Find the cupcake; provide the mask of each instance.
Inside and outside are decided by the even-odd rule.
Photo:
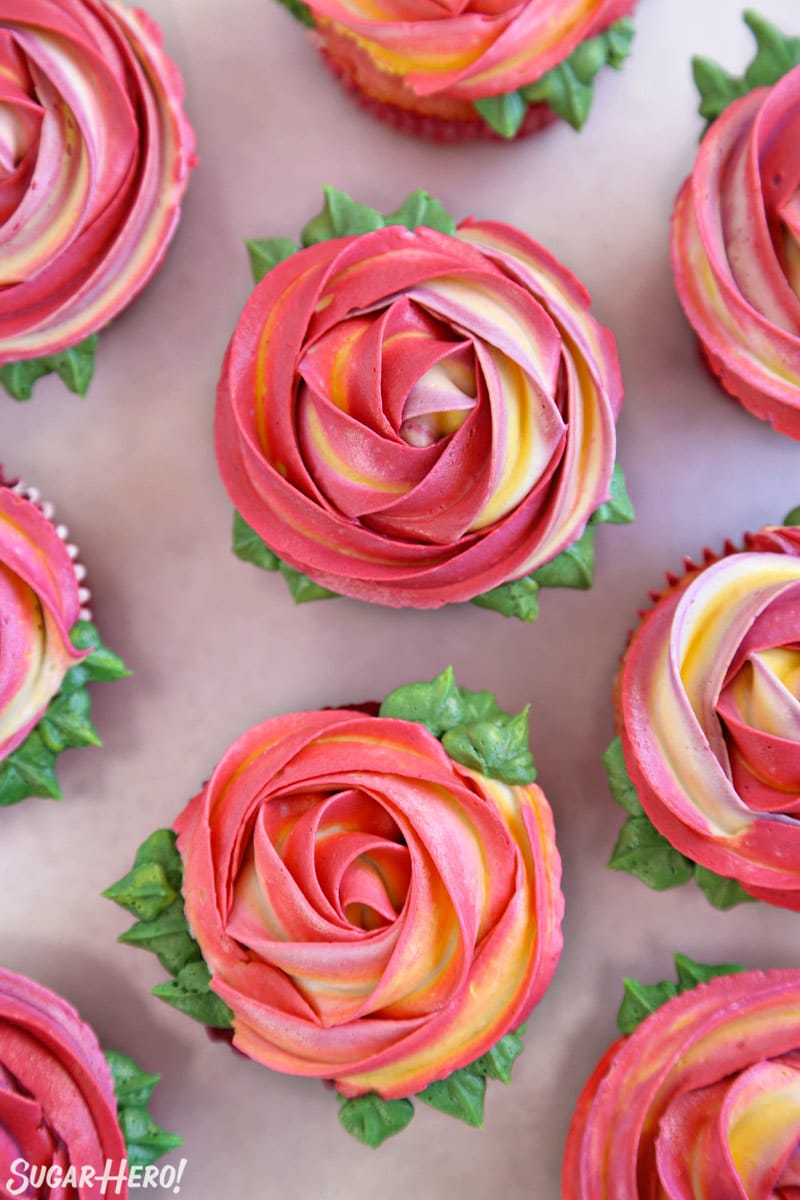
[[[11,0],[0,15],[3,110],[11,132],[0,148],[0,222],[5,230],[0,295],[0,383],[16,399],[28,399],[36,379],[55,371],[71,391],[84,395],[93,373],[96,334],[132,300],[160,266],[179,217],[179,209],[194,158],[194,135],[182,111],[183,86],[177,69],[163,52],[161,32],[145,12],[106,0]]]
[[[623,397],[614,338],[590,313],[590,297],[570,273],[530,237],[504,224],[467,219],[458,224],[425,192],[411,193],[399,210],[384,216],[329,187],[323,212],[302,230],[302,249],[283,237],[249,243],[257,283],[229,345],[218,389],[216,443],[220,475],[237,510],[233,547],[242,557],[285,573],[298,600],[333,593],[395,607],[431,608],[465,600],[533,620],[540,586],[591,586],[595,523],[631,521],[633,515],[616,459],[615,424]]]
[[[742,551],[728,543],[721,558],[706,550],[702,567],[686,559],[683,577],[667,576],[667,586],[632,634],[617,678],[616,705],[619,736],[604,756],[614,796],[629,813],[609,865],[633,873],[658,891],[695,878],[714,905],[726,909],[742,900],[757,899],[800,912],[800,508],[780,526],[768,526],[746,538]]]
[[[724,1197],[794,1197],[798,1184],[798,1135],[800,1123],[800,970],[747,971],[733,966],[707,967],[676,955],[678,980],[648,987],[626,979],[626,997],[619,1015],[622,1038],[607,1051],[583,1091],[568,1135],[562,1181],[562,1200],[651,1200],[720,1200]]]
[[[77,561],[78,549],[67,541],[69,534],[65,525],[54,524],[52,504],[41,501],[37,490],[5,480],[0,470],[0,805],[11,805],[29,796],[62,797],[55,771],[57,756],[66,748],[101,744],[90,718],[90,697],[86,686],[90,681],[116,679],[128,674],[122,661],[102,644],[92,620],[84,567]]]
[[[629,16],[637,0],[568,0],[555,6],[547,0],[524,0],[499,7],[486,1],[475,6],[437,7],[411,0],[379,9],[362,2],[346,5],[334,0],[312,0],[310,6],[296,0],[281,0],[309,29],[325,62],[367,110],[400,130],[442,142],[460,142],[485,137],[508,139],[538,131],[560,117],[579,130],[587,118],[593,99],[595,78],[606,65],[619,70],[630,52],[634,29]]]
[[[733,77],[711,61],[696,58],[693,71],[702,96],[701,113],[710,121],[692,172],[679,193],[672,224],[672,262],[679,298],[708,364],[724,389],[757,417],[771,423],[778,432],[800,440],[800,217],[798,211],[797,145],[800,140],[800,38],[788,38],[755,13],[746,12],[745,20],[757,39],[758,53],[741,78]]]
[[[548,987],[560,953],[563,902],[551,811],[535,777],[527,739],[527,711],[514,717],[501,711],[490,693],[457,688],[450,669],[431,682],[398,688],[380,704],[298,713],[266,720],[236,740],[171,830],[160,830],[140,847],[132,871],[105,893],[139,919],[120,940],[155,952],[174,979],[154,989],[156,995],[228,1037],[238,1051],[275,1071],[332,1081],[340,1098],[340,1121],[349,1132],[371,1146],[402,1129],[414,1115],[413,1097],[474,1125],[481,1124],[487,1077],[506,1080],[522,1047],[521,1027]]]
[[[147,1110],[158,1076],[144,1073],[132,1060],[116,1052],[103,1052],[93,1031],[63,998],[25,977],[0,968],[0,1136],[3,1196],[72,1197],[104,1194],[127,1197],[130,1188],[141,1187],[150,1164],[181,1144],[181,1138],[158,1127]],[[183,1172],[185,1160],[180,1167],[166,1166],[156,1173],[156,1186],[174,1187]]]

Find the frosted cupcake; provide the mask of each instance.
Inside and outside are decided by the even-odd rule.
[[[348,89],[377,117],[404,131],[446,143],[490,136],[508,139],[539,130],[560,117],[579,130],[587,118],[592,103],[595,79],[606,65],[619,70],[630,51],[634,31],[630,16],[636,0],[564,0],[556,6],[546,0],[517,0],[501,5],[487,3],[441,7],[418,0],[396,0],[380,9],[361,2],[345,5],[336,0],[313,0],[309,6],[297,0],[281,0],[309,28],[324,59]]]
[[[527,738],[527,714],[503,714],[490,693],[456,688],[450,669],[430,683],[401,687],[378,705],[300,713],[266,720],[236,741],[174,825],[153,835],[138,851],[133,871],[105,893],[140,919],[121,940],[154,951],[174,978],[154,993],[208,1026],[227,1031],[237,1050],[278,1072],[332,1080],[341,1100],[340,1119],[348,1131],[372,1146],[402,1129],[414,1115],[413,1097],[474,1125],[481,1124],[487,1077],[507,1080],[521,1048],[520,1028],[547,989],[560,954],[563,902],[551,811],[535,779]]]
[[[62,795],[55,771],[57,757],[66,748],[100,744],[90,717],[89,681],[116,679],[128,674],[122,661],[103,645],[91,620],[90,594],[85,582],[85,569],[77,560],[78,552],[65,525],[53,523],[53,506],[40,500],[39,492],[20,483],[11,485],[0,472],[0,731],[0,805],[11,805],[31,795],[58,798]]]
[[[128,1198],[130,1188],[142,1187],[144,1168],[182,1143],[181,1138],[158,1127],[147,1109],[159,1076],[144,1073],[132,1060],[116,1052],[103,1052],[93,1031],[63,998],[25,977],[0,968],[0,1144],[2,1148],[3,1180],[9,1196],[76,1197],[102,1192]],[[169,1176],[161,1175],[160,1182],[176,1183],[180,1168],[169,1167]]]
[[[629,813],[610,865],[634,874],[659,891],[695,878],[714,905],[724,908],[751,898],[800,912],[800,524],[800,510],[793,511],[782,526],[769,526],[745,538],[744,550],[728,544],[721,559],[707,551],[703,567],[686,560],[683,577],[667,576],[667,585],[632,635],[617,680],[616,709],[620,736],[607,751],[606,762],[614,795]]]
[[[722,1197],[790,1197],[797,1191],[800,1120],[800,970],[746,971],[731,965],[710,968],[676,955],[677,981],[645,986],[628,979],[619,1021],[623,1038],[610,1047],[587,1084],[577,1106],[567,1141],[562,1184],[562,1200],[645,1200],[655,1196],[668,1200],[717,1200]]]
[[[594,526],[600,521],[625,522],[633,517],[616,457],[615,423],[623,397],[614,338],[591,314],[589,295],[569,272],[526,234],[496,222],[464,220],[458,227],[437,201],[418,191],[386,217],[328,188],[325,209],[302,230],[302,249],[283,237],[249,243],[258,282],[228,348],[218,389],[216,444],[221,476],[236,509],[235,548],[241,556],[286,574],[297,598],[309,599],[332,592],[394,607],[432,608],[465,600],[533,620],[541,586],[589,587],[592,579]]]
[[[705,59],[694,60],[694,74],[702,96],[701,113],[710,120],[693,171],[678,196],[672,227],[672,262],[679,297],[711,370],[725,389],[752,413],[789,437],[800,438],[800,185],[797,148],[800,137],[800,39],[786,37],[752,11],[744,15],[758,42],[758,54],[740,79]]]
[[[92,376],[97,333],[133,299],[160,266],[176,224],[194,153],[194,135],[182,111],[183,86],[176,66],[164,55],[160,30],[144,12],[109,0],[8,0],[0,15],[0,67],[5,135],[0,141],[0,222],[4,231],[0,280],[0,382],[16,399],[28,399],[37,378],[55,371],[72,391],[84,395]]]

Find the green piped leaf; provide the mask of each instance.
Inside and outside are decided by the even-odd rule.
[[[458,688],[461,705],[461,722],[465,724],[482,721],[487,721],[504,715],[493,693],[487,690],[471,691],[465,688]]]
[[[629,816],[621,830],[608,865],[615,870],[624,871],[637,877],[654,890],[661,891],[683,885],[692,878],[695,864],[672,847],[668,841],[654,827],[646,815]]]
[[[315,22],[312,11],[308,5],[301,0],[279,0],[294,18],[304,25],[309,28],[315,28]]]
[[[384,227],[384,217],[376,210],[354,200],[346,193],[327,185],[323,188],[325,199],[323,211],[306,224],[301,233],[301,243],[305,247],[336,237],[358,236]]]
[[[626,977],[623,981],[624,992],[623,999],[617,1014],[617,1025],[623,1036],[632,1033],[647,1016],[654,1012],[670,999],[679,994],[678,985],[669,981],[663,981],[653,985],[645,985],[634,979]]]
[[[582,128],[589,114],[593,100],[595,79],[600,70],[606,65],[619,70],[631,51],[635,31],[631,18],[622,18],[597,37],[585,40],[570,56],[533,83],[522,88],[521,95],[528,103],[543,102],[578,131]]]
[[[627,491],[624,473],[620,465],[615,463],[611,479],[609,499],[595,511],[590,520],[591,524],[609,523],[614,524],[628,524],[634,521],[635,512]]]
[[[278,568],[286,581],[295,604],[299,604],[337,597],[338,594],[317,584],[304,574],[290,567],[284,561],[279,561]]]
[[[105,1055],[112,1074],[120,1124],[126,1143],[129,1165],[149,1165],[165,1154],[181,1145],[182,1138],[161,1128],[152,1118],[147,1110],[154,1088],[160,1079],[160,1075],[149,1075],[143,1072],[131,1058],[109,1050]]]
[[[385,226],[401,225],[412,231],[421,226],[429,227],[451,236],[456,233],[456,222],[439,201],[429,195],[426,191],[420,189],[410,193],[398,209],[384,216]]]
[[[277,571],[280,560],[267,545],[260,536],[244,519],[237,510],[234,509],[232,547],[233,553],[243,561],[250,563],[264,570],[271,571]]]
[[[607,775],[612,796],[621,807],[627,812],[629,816],[636,817],[644,815],[635,787],[629,776],[626,765],[620,737],[616,737],[609,746],[603,755],[602,759]]]
[[[754,35],[757,46],[756,54],[741,77],[734,76],[712,60],[699,56],[692,59],[693,77],[701,98],[699,112],[707,121],[706,130],[733,101],[760,86],[772,86],[792,69],[800,64],[800,37],[788,37],[754,10],[746,10],[743,19]]]
[[[737,880],[721,876],[698,864],[694,864],[694,870],[695,880],[711,905],[719,910],[726,911],[743,903],[755,903],[756,898],[746,893]]]
[[[170,883],[164,868],[160,864],[147,862],[136,866],[123,878],[106,890],[103,894],[105,898],[112,900],[144,922],[153,920],[178,899],[177,893]]]
[[[800,526],[800,505],[790,511],[786,516],[783,522],[784,527],[789,527]]]
[[[23,360],[0,367],[0,383],[11,396],[18,400],[27,400],[31,398],[33,388],[38,379],[55,372],[70,391],[82,397],[86,394],[94,372],[97,335],[93,335],[80,343],[60,353],[35,359]]]
[[[433,1083],[417,1094],[418,1099],[427,1104],[474,1127],[482,1127],[484,1117],[484,1104],[486,1088],[486,1076],[469,1067],[454,1071],[448,1078]]]
[[[669,1000],[717,977],[745,972],[746,968],[736,964],[707,965],[695,961],[684,955],[674,954],[677,983],[667,980],[651,985],[646,985],[629,978],[625,978],[623,1000],[617,1015],[618,1028],[623,1035],[631,1034],[647,1016],[656,1011]]]
[[[46,744],[39,731],[35,728],[17,749],[0,764],[0,806],[10,806],[30,796],[59,799],[63,796],[55,774],[56,755]]]
[[[154,986],[152,993],[162,1000],[205,1025],[214,1028],[231,1028],[233,1023],[233,1013],[226,1003],[210,990],[211,975],[205,962],[201,958],[185,964],[171,981]]]
[[[700,96],[699,114],[711,125],[731,103],[749,90],[744,80],[735,77],[712,60],[696,55],[691,61],[693,79]]]
[[[527,102],[518,90],[508,93],[474,100],[473,105],[489,126],[503,138],[511,139],[516,136],[524,120],[528,107]]]
[[[460,725],[444,733],[442,743],[449,756],[462,764],[480,772],[484,775],[511,784],[528,784],[535,780],[536,774],[529,745],[528,706],[516,716],[507,715],[495,716],[491,719]]]
[[[447,667],[441,674],[429,682],[414,683],[401,686],[390,693],[381,704],[380,716],[422,723],[436,737],[441,737],[443,733],[461,723],[464,710],[462,698],[456,685],[452,667]]]
[[[271,237],[262,239],[248,239],[245,243],[250,261],[253,280],[257,284],[279,263],[288,258],[299,249],[297,243],[288,238],[280,237]]]
[[[538,601],[539,585],[531,575],[499,586],[472,599],[472,604],[499,612],[506,617],[514,617],[529,622],[536,620],[539,612],[539,605]]]
[[[86,682],[111,681],[130,676],[130,672],[122,659],[102,643],[96,627],[89,621],[79,620],[70,632],[70,639],[77,649],[90,651],[87,657],[79,664],[71,669],[66,678],[72,686],[76,686],[76,681],[80,681],[79,687]]]
[[[588,524],[580,539],[557,556],[534,572],[533,577],[540,587],[562,587],[586,590],[592,586],[595,560],[594,553],[594,526]]]
[[[522,1038],[524,1027],[518,1030],[507,1034],[486,1053],[472,1064],[472,1070],[477,1073],[486,1077],[499,1080],[506,1084],[510,1084],[513,1065],[524,1049]]]
[[[37,729],[44,743],[53,754],[57,755],[67,748],[88,745],[100,745],[101,741],[90,719],[91,700],[85,688],[59,693],[49,705],[44,716],[39,722]]]
[[[384,1100],[376,1093],[372,1092],[356,1098],[344,1100],[339,1108],[339,1119],[344,1129],[355,1138],[369,1147],[376,1148],[390,1137],[402,1131],[410,1122],[414,1114],[413,1103],[408,1099]]]
[[[120,942],[154,953],[165,970],[175,976],[186,965],[200,958],[200,951],[189,930],[184,911],[182,899],[180,897],[151,920],[141,920],[118,938]]]

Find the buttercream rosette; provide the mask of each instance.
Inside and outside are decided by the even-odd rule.
[[[281,0],[291,12],[313,30],[313,37],[327,63],[370,112],[398,128],[439,141],[462,141],[484,136],[508,138],[537,131],[561,116],[578,130],[586,120],[591,105],[595,78],[604,65],[619,69],[630,52],[634,29],[630,19],[636,0],[514,0],[500,4],[484,0],[474,3],[452,3],[445,7],[422,0],[385,0],[379,7],[361,0],[345,4],[340,0]]]
[[[6,482],[0,471],[0,805],[12,804],[30,795],[58,798],[61,794],[55,774],[56,757],[65,748],[100,743],[89,716],[90,700],[85,684],[91,680],[112,679],[128,674],[121,660],[103,645],[91,620],[84,567],[76,561],[78,549],[68,541],[67,526],[53,524],[53,506],[40,500],[38,490]]]
[[[566,269],[526,234],[496,222],[465,220],[459,226],[424,192],[413,193],[396,212],[385,216],[327,188],[325,210],[302,231],[303,249],[283,237],[249,243],[259,281],[238,323],[226,356],[218,389],[216,444],[221,477],[244,525],[243,542],[252,534],[287,568],[336,593],[396,607],[432,608],[468,599],[504,610],[502,602],[535,594],[541,584],[590,585],[591,541],[595,522],[633,519],[616,459],[615,425],[623,397],[614,336],[591,315],[589,294]],[[242,555],[261,561],[247,544]]]
[[[0,1177],[4,1195],[71,1197],[82,1200],[99,1193],[106,1166],[120,1180],[110,1185],[117,1196],[128,1197],[127,1165],[148,1164],[181,1143],[181,1138],[160,1129],[146,1109],[159,1076],[145,1075],[132,1060],[115,1052],[103,1053],[95,1034],[66,1000],[32,980],[0,968]]]
[[[800,139],[800,40],[786,38],[755,13],[744,16],[757,38],[760,51],[742,79],[735,79],[707,60],[695,60],[695,76],[703,96],[702,113],[712,118],[691,174],[679,192],[672,225],[672,261],[678,295],[710,367],[726,391],[754,415],[771,423],[778,432],[800,439],[800,164],[796,150]]]
[[[0,98],[3,114],[0,149],[0,380],[16,398],[27,398],[37,377],[56,370],[74,392],[84,393],[91,377],[95,334],[132,300],[160,266],[175,228],[194,155],[194,134],[182,110],[183,86],[177,68],[163,52],[161,31],[146,13],[110,0],[2,0],[0,7]]]
[[[567,1141],[563,1175],[563,1200],[717,1200],[726,1197],[790,1200],[800,1185],[800,970],[746,971],[728,967],[707,969],[684,958],[683,969],[708,982],[637,987],[640,1006],[635,1030],[609,1048],[587,1084],[577,1106]]]
[[[372,1146],[406,1125],[413,1114],[412,1095],[474,1124],[481,1124],[486,1076],[507,1079],[521,1047],[518,1031],[550,984],[560,952],[563,901],[552,817],[545,795],[534,782],[525,715],[504,715],[490,694],[457,689],[449,670],[431,683],[398,689],[381,705],[307,712],[272,718],[251,729],[227,751],[204,787],[175,822],[175,834],[162,830],[140,848],[133,870],[105,893],[141,919],[122,940],[156,951],[175,978],[155,993],[208,1025],[231,1030],[234,1047],[272,1070],[333,1081],[342,1099],[341,1123]],[[183,918],[184,942],[173,942]]]
[[[769,526],[746,538],[743,551],[729,544],[720,559],[708,551],[702,568],[688,560],[683,578],[673,576],[632,635],[617,680],[617,708],[620,737],[606,756],[615,795],[630,813],[610,865],[631,871],[658,889],[684,882],[694,873],[712,901],[725,908],[741,899],[758,898],[780,907],[800,910],[800,526],[788,523],[800,515],[797,509],[783,526]]]

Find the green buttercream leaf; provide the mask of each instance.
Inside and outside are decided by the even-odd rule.
[[[523,1029],[514,1032],[508,1033],[485,1054],[471,1065],[471,1069],[478,1074],[490,1078],[499,1080],[506,1084],[510,1084],[513,1065],[525,1047],[521,1036]]]
[[[602,759],[607,775],[612,796],[630,816],[635,817],[644,815],[635,787],[629,776],[625,762],[621,739],[617,736],[604,753]]]
[[[456,761],[489,777],[511,784],[526,784],[535,781],[536,774],[529,746],[528,707],[515,716],[504,715],[466,725],[461,724],[443,734],[442,743],[448,755]]]
[[[231,1028],[233,1023],[233,1013],[226,1003],[210,990],[211,975],[205,962],[201,958],[188,963],[180,969],[173,980],[155,986],[151,992],[162,1000],[205,1025],[216,1028]]]
[[[164,868],[160,863],[146,862],[134,866],[128,874],[103,892],[104,897],[113,901],[144,922],[154,920],[178,898],[178,893],[171,884]]]
[[[376,210],[355,201],[348,194],[326,185],[323,189],[325,196],[323,211],[306,224],[301,233],[301,243],[305,247],[336,237],[361,235],[384,227],[384,217]]]
[[[783,524],[786,527],[800,526],[800,505],[790,511],[784,519]]]
[[[270,237],[262,239],[248,239],[245,243],[248,252],[253,280],[257,284],[271,271],[274,266],[288,258],[298,250],[298,245],[290,239],[281,237]]]
[[[93,335],[80,343],[60,353],[35,359],[23,360],[0,367],[0,383],[12,397],[18,400],[30,399],[33,387],[37,380],[48,374],[57,373],[70,391],[82,397],[86,394],[94,372],[97,335]]]
[[[661,891],[683,885],[692,878],[695,864],[672,847],[668,841],[656,830],[645,814],[628,817],[620,833],[608,865],[613,869],[627,872],[637,877],[654,890]]]
[[[694,874],[697,883],[711,905],[719,910],[726,911],[743,903],[754,903],[757,899],[745,892],[737,880],[721,876],[698,864],[694,864]]]
[[[677,952],[674,959],[680,992],[691,990],[698,985],[720,976],[742,973],[747,969],[741,965],[729,963],[714,965],[703,964]]]
[[[448,1078],[433,1083],[417,1094],[418,1099],[429,1105],[474,1127],[481,1127],[483,1123],[486,1085],[486,1076],[468,1067],[453,1072]]]
[[[89,717],[91,701],[85,688],[58,694],[50,703],[45,714],[38,724],[37,729],[46,746],[56,755],[68,748],[89,745],[100,745],[101,741]]]
[[[734,100],[747,93],[748,88],[743,79],[737,79],[712,60],[695,55],[691,60],[693,78],[701,98],[699,108],[700,115],[704,117],[709,124],[713,123]]]
[[[385,226],[400,225],[413,231],[421,226],[429,227],[451,236],[456,233],[456,223],[440,202],[423,190],[419,189],[409,194],[398,209],[384,216]]]
[[[201,958],[200,951],[189,930],[186,920],[182,901],[179,896],[174,902],[160,912],[158,916],[150,920],[140,921],[119,937],[118,941],[155,953],[163,967],[171,974],[175,975],[186,965]]]
[[[594,536],[595,530],[593,525],[587,525],[581,538],[549,562],[540,567],[533,573],[533,577],[540,587],[564,587],[585,590],[592,586],[594,570]]]
[[[516,136],[524,120],[529,105],[518,90],[509,93],[473,100],[473,106],[493,130],[504,138],[511,139]]]
[[[408,1099],[384,1100],[376,1093],[372,1092],[359,1097],[342,1101],[339,1111],[339,1119],[344,1129],[363,1144],[375,1148],[379,1146],[390,1137],[402,1131],[410,1122],[414,1114],[413,1103]]]
[[[593,100],[595,78],[605,64],[619,70],[630,53],[634,37],[634,27],[630,18],[623,18],[613,24],[599,36],[585,40],[570,56],[533,83],[522,88],[521,95],[527,102],[544,102],[576,130],[581,129],[587,119]]]
[[[243,561],[250,563],[264,570],[271,571],[277,571],[280,560],[266,544],[260,536],[244,519],[237,510],[234,509],[232,547],[233,553]]]
[[[315,23],[312,11],[302,0],[279,0],[292,16],[308,28],[315,28]]]
[[[503,584],[472,599],[472,604],[499,612],[506,617],[514,617],[529,622],[536,620],[539,612],[538,595],[540,586],[531,575]]]
[[[128,1162],[132,1165],[149,1165],[165,1154],[181,1145],[183,1139],[178,1135],[165,1131],[152,1119],[147,1110],[154,1088],[161,1076],[145,1074],[131,1058],[109,1050],[105,1056],[111,1070],[120,1125],[126,1142]]]
[[[0,764],[0,806],[10,806],[30,796],[60,799],[62,794],[55,773],[56,755],[47,745],[35,727],[19,747]]]
[[[460,719],[463,724],[468,724],[478,721],[486,721],[505,715],[499,705],[493,693],[487,690],[477,691],[471,691],[465,688],[458,688],[461,705],[461,714]]]
[[[317,584],[304,574],[290,567],[282,561],[278,561],[278,568],[286,581],[295,604],[299,604],[331,598],[336,598],[338,594]]]
[[[653,985],[645,985],[634,979],[624,978],[624,996],[617,1014],[617,1025],[623,1036],[632,1033],[644,1019],[659,1008],[667,1001],[679,993],[678,985],[669,981],[663,981]]]
[[[609,523],[614,524],[627,524],[633,522],[635,515],[634,509],[627,492],[624,472],[619,464],[615,463],[611,479],[609,499],[594,512],[590,519],[591,524]]]
[[[401,686],[390,693],[381,704],[380,716],[423,723],[435,737],[440,737],[446,731],[453,728],[461,722],[463,715],[463,702],[451,667],[447,667],[441,674],[429,682],[414,683]]]
[[[75,679],[85,682],[111,681],[125,677],[131,674],[122,659],[102,643],[96,627],[89,621],[79,619],[70,632],[70,638],[74,646],[80,650],[90,650],[89,655],[68,673],[66,678],[74,685]]]
[[[800,65],[800,37],[790,37],[782,33],[779,29],[753,10],[745,10],[744,20],[754,35],[757,43],[757,54],[746,70],[744,79],[750,89],[762,86],[771,86],[795,67]]]

